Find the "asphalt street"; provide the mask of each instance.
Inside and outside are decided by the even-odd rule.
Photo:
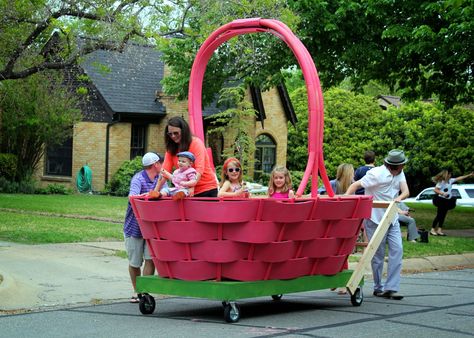
[[[348,296],[342,296],[330,290],[324,290],[284,295],[281,301],[273,301],[270,297],[239,300],[241,308],[241,318],[238,323],[228,324],[223,320],[223,307],[219,301],[178,297],[156,298],[157,308],[152,315],[141,315],[138,305],[126,302],[81,306],[73,306],[12,315],[0,316],[0,336],[7,337],[144,337],[170,336],[177,337],[330,337],[472,337],[474,332],[474,269],[464,269],[403,275],[401,288],[406,298],[400,301],[378,298],[371,295],[372,283],[367,279],[363,288],[365,295],[362,305],[358,307],[352,306]]]

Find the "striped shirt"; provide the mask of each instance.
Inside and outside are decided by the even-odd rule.
[[[159,178],[159,175],[156,176],[154,180],[150,180],[145,170],[142,170],[134,175],[131,181],[129,193],[129,196],[132,196],[141,194],[146,193],[154,189]],[[128,204],[124,224],[124,235],[128,237],[143,238],[136,218],[133,212],[130,202]],[[167,186],[166,182],[164,186]]]

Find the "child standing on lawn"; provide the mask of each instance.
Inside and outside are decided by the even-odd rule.
[[[243,174],[241,165],[240,161],[236,158],[231,157],[225,161],[222,169],[220,187],[218,194],[218,197],[249,197],[249,193],[247,188],[243,180]]]
[[[281,199],[286,198],[295,198],[295,195],[292,189],[292,181],[290,173],[286,167],[282,166],[277,166],[272,170],[269,183],[268,196],[272,198],[277,198]]]

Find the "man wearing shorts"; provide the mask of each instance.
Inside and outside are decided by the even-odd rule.
[[[136,277],[142,274],[141,268],[144,260],[143,275],[153,275],[155,268],[145,241],[142,236],[139,225],[129,202],[126,213],[124,225],[124,232],[125,246],[129,262],[129,273],[135,294],[131,297],[130,302],[135,303],[140,302],[136,292]],[[154,189],[159,178],[163,160],[162,156],[152,152],[147,152],[142,159],[143,170],[135,174],[132,179],[130,185],[129,196],[146,194]]]

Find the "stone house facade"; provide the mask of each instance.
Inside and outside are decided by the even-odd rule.
[[[85,86],[88,90],[87,99],[80,104],[83,115],[82,121],[73,126],[73,137],[61,147],[53,149],[46,148],[45,153],[34,176],[41,185],[56,183],[75,189],[78,170],[87,165],[92,171],[92,189],[101,192],[122,163],[148,151],[154,151],[164,155],[164,128],[168,118],[178,115],[188,119],[187,108],[187,101],[177,101],[174,96],[163,95],[160,82],[165,73],[165,66],[161,60],[161,53],[152,47],[129,44],[123,53],[107,51],[97,51],[88,56],[80,67],[69,73],[71,83],[77,86]],[[252,133],[257,143],[258,164],[266,160],[265,172],[273,165],[286,163],[288,121],[294,122],[295,116],[288,98],[285,88],[281,87],[264,92],[248,92],[248,99],[252,100],[259,113],[254,119]],[[234,143],[227,132],[220,139],[215,141],[213,134],[206,134],[206,143],[219,155],[222,148]],[[217,112],[216,108],[205,107],[202,115],[207,116]],[[223,161],[217,155],[215,162]],[[82,78],[82,83],[78,83],[78,78]]]

